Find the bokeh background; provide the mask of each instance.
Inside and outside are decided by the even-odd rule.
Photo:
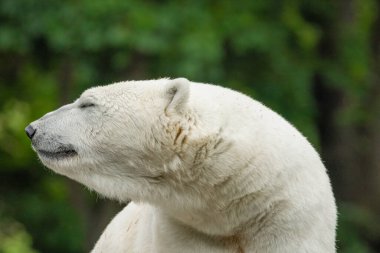
[[[0,0],[0,253],[71,253],[88,252],[112,216],[121,208],[121,204],[105,200],[76,183],[53,173],[42,166],[36,157],[24,132],[24,127],[47,112],[75,99],[86,88],[122,80],[145,79],[164,77],[185,77],[194,81],[215,83],[247,93],[277,111],[296,126],[313,144],[321,154],[330,174],[339,209],[339,223],[337,241],[338,253],[375,253],[380,251],[380,0],[286,0],[217,0],[168,0],[164,1],[118,0]]]

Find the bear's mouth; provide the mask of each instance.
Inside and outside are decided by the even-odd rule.
[[[51,159],[62,159],[76,156],[78,154],[74,149],[70,148],[65,148],[67,149],[60,149],[56,151],[38,150],[37,151],[37,152],[41,157]]]

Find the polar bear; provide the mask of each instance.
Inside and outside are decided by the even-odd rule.
[[[280,116],[260,103],[238,92],[214,85],[191,82],[183,78],[140,81],[127,81],[87,90],[74,102],[49,113],[25,128],[42,163],[56,172],[77,181],[109,198],[125,202],[132,200],[111,222],[93,249],[93,253],[103,253],[181,252],[185,253],[202,252],[224,253],[232,252],[279,253],[335,253],[336,206],[328,176],[319,156],[306,139],[290,124]]]

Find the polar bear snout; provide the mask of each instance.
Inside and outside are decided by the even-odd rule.
[[[75,156],[78,154],[76,150],[73,145],[66,142],[62,140],[62,136],[53,133],[49,133],[45,127],[38,127],[38,125],[33,123],[33,124],[28,125],[25,129],[26,134],[29,138],[31,140],[33,149],[36,151],[40,158],[45,159],[43,160],[49,159],[49,160],[54,158],[54,160],[66,158]]]
[[[72,126],[76,122],[67,122],[67,112],[59,109],[49,113],[37,120],[29,124],[25,129],[26,134],[31,141],[33,149],[38,155],[42,162],[50,161],[66,160],[69,158],[77,157],[78,153],[77,148],[77,143],[71,138],[67,138],[71,133]],[[50,164],[45,164],[52,166]]]
[[[32,140],[32,139],[36,132],[36,130],[32,125],[28,125],[25,129],[26,134],[28,137],[28,138]]]

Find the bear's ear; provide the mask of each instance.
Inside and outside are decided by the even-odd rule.
[[[165,110],[166,114],[179,113],[183,111],[183,110],[186,106],[189,96],[189,81],[185,78],[176,78],[178,79],[169,80],[169,81],[165,88],[165,93],[166,97],[168,100],[168,104]]]

